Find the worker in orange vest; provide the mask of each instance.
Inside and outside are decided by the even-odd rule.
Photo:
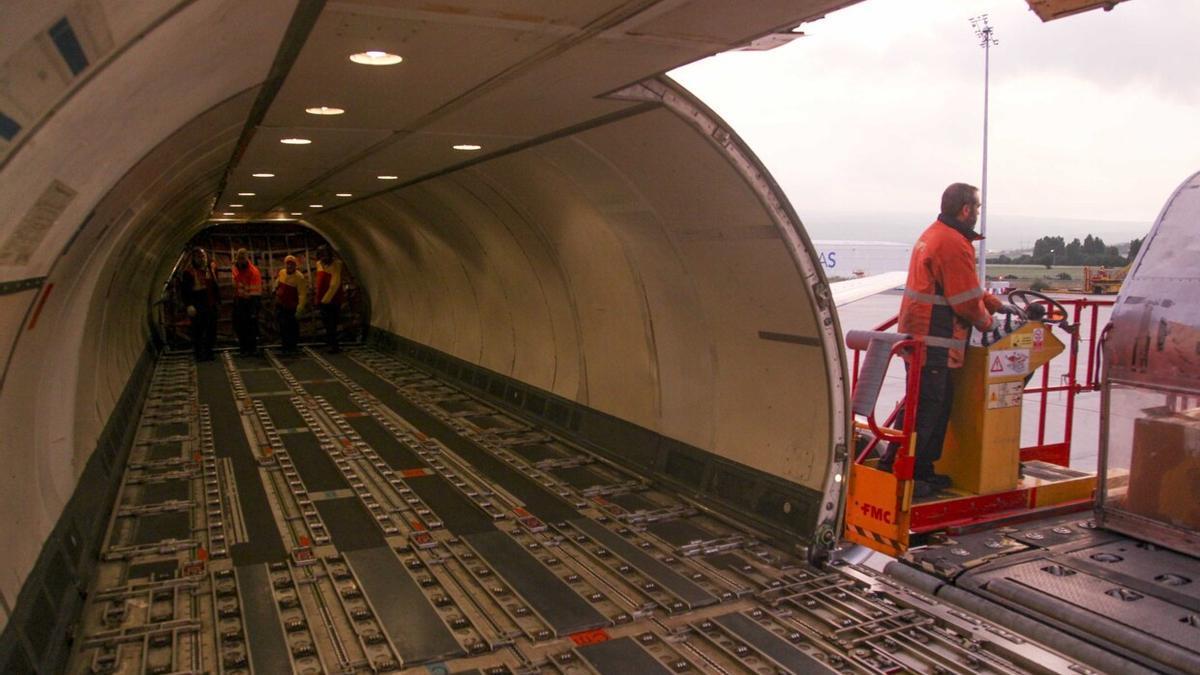
[[[299,324],[297,316],[302,313],[307,303],[308,288],[306,276],[298,270],[298,258],[289,254],[285,259],[285,268],[280,270],[276,280],[275,297],[276,311],[283,353],[290,354],[297,350],[299,337]]]
[[[914,497],[924,497],[951,486],[950,478],[934,472],[934,463],[940,459],[953,401],[952,370],[962,366],[969,329],[984,331],[993,328],[993,312],[1012,313],[1016,310],[984,290],[977,275],[974,242],[983,239],[974,229],[981,205],[979,189],[964,183],[955,183],[944,189],[939,217],[921,234],[912,251],[898,322],[899,332],[925,338],[926,358],[922,367],[916,422],[916,441],[914,471]],[[887,456],[880,463],[881,468],[891,470],[892,456]]]
[[[340,308],[343,302],[342,279],[343,262],[339,259],[335,259],[331,248],[326,244],[317,249],[317,266],[315,295],[326,336],[326,342],[329,353],[340,353],[338,337]]]
[[[253,355],[257,352],[258,328],[258,318],[262,292],[262,283],[260,270],[251,262],[248,250],[242,247],[235,254],[233,273],[234,291],[233,324],[239,343],[239,353],[244,356]]]

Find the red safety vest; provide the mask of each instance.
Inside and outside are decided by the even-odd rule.
[[[911,256],[904,296],[898,319],[898,332],[925,337],[927,346],[936,350],[946,350],[946,364],[952,368],[962,366],[968,328],[973,326],[981,330],[990,329],[993,321],[991,313],[1002,306],[1000,300],[981,289],[976,270],[976,254],[971,242],[980,238],[977,234],[972,238],[938,219],[928,227],[915,244]],[[937,351],[926,352],[930,362],[936,364],[939,360]]]
[[[340,274],[342,263],[335,259],[328,268],[318,260],[317,266],[316,279],[316,290],[315,295],[317,303],[321,304],[333,281],[335,274],[338,276],[338,286],[329,304],[333,304],[340,305],[343,300],[343,293],[341,285]]]
[[[233,275],[236,298],[243,298],[260,297],[262,294],[262,284],[260,270],[252,263],[248,263],[246,270],[239,269],[236,264],[233,267]]]

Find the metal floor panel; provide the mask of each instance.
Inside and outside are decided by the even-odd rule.
[[[386,546],[349,551],[346,556],[384,627],[406,665],[453,657],[463,654],[462,648],[395,555]]]
[[[320,396],[326,399],[338,413],[361,412],[360,408],[350,399],[349,392],[343,384],[336,382],[320,382],[318,383],[305,383],[304,388],[312,396]]]
[[[665,564],[647,554],[601,524],[587,519],[576,519],[569,522],[574,526],[594,539],[624,560],[632,564],[664,587],[668,589],[693,609],[717,603],[718,599],[690,580],[681,576]]]
[[[370,514],[355,496],[346,498],[323,500],[315,502],[323,520],[339,550],[346,552],[379,547],[385,544],[384,536]]]
[[[673,672],[648,653],[633,639],[626,637],[580,647],[576,651],[599,672],[608,674],[651,675],[655,673],[669,674]]]
[[[228,378],[219,362],[196,364],[199,401],[208,406],[213,420],[213,436],[216,456],[229,459],[247,540],[230,546],[232,561],[239,565],[283,560],[287,553],[273,517],[257,464],[253,458],[248,441],[243,430]]]
[[[570,441],[379,351],[354,347],[335,357],[307,349],[303,356],[221,357],[205,364],[169,355],[154,373],[132,455],[79,621],[69,672],[203,672],[230,675],[287,672],[506,672],[611,673],[815,671],[824,667],[858,675],[908,671],[962,673],[1068,672],[1076,665],[1061,656],[899,588],[864,568],[809,568],[788,546],[775,547],[760,533],[696,513],[695,504],[662,486],[644,485]],[[595,495],[596,489],[637,489],[638,494]]]
[[[256,394],[270,392],[286,391],[288,387],[285,381],[277,372],[270,370],[251,370],[240,374],[247,390],[251,395]]]
[[[284,437],[284,446],[300,474],[306,488],[311,492],[331,491],[350,487],[348,483],[328,453],[313,434],[306,433],[290,434]]]
[[[306,423],[289,398],[272,396],[274,397],[262,397],[262,403],[275,426],[280,429],[301,428],[305,427]]]
[[[838,672],[812,656],[794,647],[774,632],[767,630],[750,618],[740,613],[731,613],[715,617],[713,621],[724,627],[744,641],[773,660],[776,664],[790,672],[797,673]]]
[[[244,629],[249,639],[250,648],[250,661],[256,673],[283,673],[292,671],[287,645],[274,600],[266,567],[262,563],[235,568],[240,594]]]
[[[609,621],[561,580],[504,533],[496,531],[466,535],[462,537],[514,588],[551,626],[558,636],[562,636],[607,625]]]

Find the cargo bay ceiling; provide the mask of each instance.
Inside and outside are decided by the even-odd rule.
[[[3,539],[8,543],[0,559],[0,607],[7,613],[41,552],[66,528],[85,535],[97,524],[95,509],[73,522],[70,504],[102,503],[123,419],[151,340],[148,317],[181,245],[212,220],[300,219],[329,238],[353,266],[370,297],[377,334],[470,374],[484,373],[579,410],[574,431],[620,458],[810,538],[835,531],[839,449],[846,439],[845,367],[820,268],[792,207],[734,132],[662,72],[717,52],[787,42],[795,25],[850,3],[843,0],[589,0],[442,0],[438,2],[235,0],[130,3],[118,0],[6,2],[0,27],[0,315]],[[397,54],[402,62],[384,66],[354,64],[349,55],[373,50]],[[345,111],[335,116],[305,112],[321,106]]]

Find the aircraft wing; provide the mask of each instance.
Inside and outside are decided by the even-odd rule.
[[[873,295],[895,288],[903,286],[907,279],[907,271],[892,271],[866,277],[830,283],[831,294],[836,306],[842,306]]]

